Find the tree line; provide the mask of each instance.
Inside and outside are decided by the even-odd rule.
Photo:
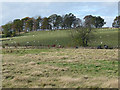
[[[31,17],[33,18],[27,17],[20,19],[16,19],[11,22],[8,23],[2,26],[2,30],[5,37],[16,36],[16,35],[20,35],[20,32],[28,32],[32,31],[47,30],[65,29],[72,29],[80,27],[82,25],[84,25],[86,28],[89,24],[87,23],[90,23],[90,26],[93,28],[100,28],[106,24],[106,23],[103,18],[99,17],[101,16],[96,16],[88,15],[83,18],[85,20],[83,21],[79,18],[77,18],[74,14],[70,13],[68,14],[67,14],[60,16],[62,15],[53,14],[48,17],[43,17],[43,18],[40,16],[36,17],[38,18]]]

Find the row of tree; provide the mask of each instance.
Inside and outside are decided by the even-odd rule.
[[[20,34],[20,32],[26,32],[33,31],[44,30],[49,29],[47,30],[63,29],[70,29],[80,27],[82,25],[84,25],[86,27],[89,25],[94,28],[100,28],[105,24],[107,24],[103,21],[105,20],[99,16],[98,17],[90,15],[88,15],[84,17],[84,21],[83,21],[79,18],[77,18],[74,14],[70,13],[62,16],[55,14],[50,15],[49,17],[45,17],[43,18],[39,16],[37,18],[33,18],[27,17],[20,19],[16,19],[11,22],[8,23],[2,26],[3,34],[4,32],[5,37],[11,36],[15,36],[16,34]],[[88,24],[89,23],[91,24]]]

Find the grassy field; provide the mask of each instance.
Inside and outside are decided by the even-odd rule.
[[[20,35],[22,36],[20,36],[9,38],[11,40],[7,41],[9,40],[5,41],[3,41],[3,45],[7,43],[10,45],[14,45],[14,44],[18,43],[23,46],[26,45],[31,45],[29,46],[34,45],[34,46],[45,45],[53,45],[53,44],[65,46],[67,47],[76,46],[71,37],[70,34],[71,31],[69,30],[57,30],[55,31],[41,31],[33,32],[22,34]],[[101,45],[101,41],[102,43],[102,45],[107,45],[111,47],[117,47],[118,43],[118,29],[99,29],[95,30],[95,32],[93,32],[94,37],[89,44],[89,46],[95,47],[99,45]]]
[[[85,49],[81,48],[77,49],[57,49],[53,48],[53,49],[13,49],[3,49],[3,60],[2,58],[3,65],[2,63],[3,69],[3,79],[2,81],[3,87],[10,88],[17,88],[21,87],[25,88],[29,87],[30,88],[38,88],[36,87],[43,88],[117,88],[118,86],[118,50],[116,49],[109,50],[101,49],[102,50],[94,49]]]
[[[57,30],[55,31],[40,31],[21,34],[20,36],[7,38],[2,38],[1,40],[3,44],[3,45],[8,43],[11,46],[18,43],[22,46],[26,45],[30,46],[51,45],[55,44],[64,46],[69,48],[49,48],[51,49],[45,48],[40,49],[34,48],[35,49],[25,47],[11,48],[7,47],[2,49],[2,52],[0,52],[0,55],[2,55],[2,75],[3,73],[2,82],[2,87],[5,88],[21,88],[19,87],[28,88],[38,88],[36,87],[43,88],[118,88],[118,49],[94,49],[80,48],[76,49],[71,47],[76,46],[72,39],[70,35],[71,30]],[[94,37],[89,44],[90,47],[96,47],[102,43],[102,45],[107,45],[111,47],[117,47],[118,43],[118,29],[98,29],[93,32]]]

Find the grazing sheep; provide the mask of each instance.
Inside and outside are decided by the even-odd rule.
[[[59,44],[57,48],[62,48],[64,47],[60,45]]]
[[[103,48],[108,49],[108,46],[106,45],[103,46],[105,47]]]
[[[108,48],[111,49],[113,49],[113,47]]]
[[[57,46],[60,48],[61,48],[61,45]]]
[[[100,45],[96,47],[98,48],[96,49],[102,49],[101,45]]]
[[[74,47],[77,49],[78,49],[78,46]]]

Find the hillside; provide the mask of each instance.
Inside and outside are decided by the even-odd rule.
[[[16,45],[14,44],[18,43],[22,46],[27,45],[32,46],[32,45],[36,46],[45,45],[51,45],[55,44],[56,45],[60,45],[69,47],[72,46],[76,46],[72,39],[70,35],[71,31],[72,30],[57,30],[55,31],[37,31],[21,34],[20,36],[14,37],[9,38],[9,40],[5,40],[3,41],[3,45],[7,43],[7,44],[12,45]],[[118,29],[98,29],[93,32],[94,37],[89,44],[89,46],[93,46],[95,47],[99,45],[101,45],[101,41],[102,43],[102,45],[107,45],[111,47],[117,47],[118,43]],[[2,38],[5,39],[7,38]]]

